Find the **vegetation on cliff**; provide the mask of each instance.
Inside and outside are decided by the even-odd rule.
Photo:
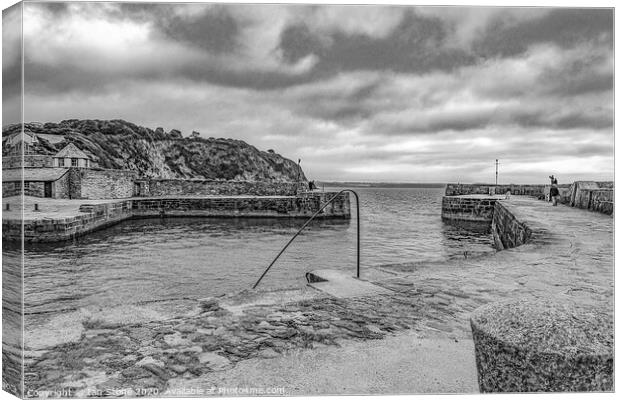
[[[54,123],[26,123],[23,131],[35,133],[40,141],[32,147],[35,153],[53,155],[69,143],[73,143],[90,156],[99,167],[113,169],[129,169],[139,171],[143,176],[165,178],[246,180],[255,181],[289,181],[306,180],[304,173],[294,161],[285,158],[271,150],[261,151],[243,141],[230,139],[201,138],[196,131],[188,138],[184,138],[180,131],[174,129],[166,133],[161,127],[154,130],[121,120],[77,120],[73,119]],[[20,131],[20,125],[11,125],[3,129],[3,138]]]

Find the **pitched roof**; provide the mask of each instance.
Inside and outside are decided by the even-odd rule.
[[[56,181],[68,171],[68,168],[23,168],[23,181]],[[2,170],[2,182],[21,181],[22,179],[22,171],[21,167],[16,169],[6,169]]]
[[[55,155],[52,157],[59,158],[82,158],[89,159],[89,157],[72,143],[70,143],[61,150]]]
[[[8,140],[12,140],[17,139],[17,141],[22,140],[23,138],[22,133],[20,130],[2,138],[3,143],[4,142]],[[25,131],[27,130],[23,131],[23,135],[26,136],[26,135],[32,138],[33,141],[37,139],[37,135],[30,131]]]

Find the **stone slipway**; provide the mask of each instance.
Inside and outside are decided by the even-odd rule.
[[[344,272],[335,270],[324,269],[308,272],[306,276],[310,286],[335,297],[342,298],[347,298],[371,296],[382,294],[386,295],[391,292],[387,289],[376,285],[367,281],[355,278]]]
[[[613,218],[607,215],[515,196],[501,204],[532,231],[530,243],[487,256],[437,263],[405,264],[374,269],[362,267],[362,278],[391,291],[364,297],[337,298],[309,287],[275,292],[249,291],[219,299],[207,299],[186,312],[155,319],[151,312],[132,305],[132,322],[115,321],[114,316],[123,315],[123,310],[106,310],[106,315],[95,312],[70,317],[82,327],[78,335],[63,334],[59,339],[29,350],[26,371],[27,387],[70,387],[83,396],[89,389],[155,387],[161,394],[173,388],[246,386],[253,387],[284,386],[286,394],[403,393],[467,393],[476,391],[474,355],[469,320],[471,312],[482,305],[498,300],[535,298],[594,305],[610,309],[613,305]]]

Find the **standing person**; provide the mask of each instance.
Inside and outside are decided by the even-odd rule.
[[[550,196],[553,203],[553,206],[557,206],[558,199],[559,195],[559,190],[557,186],[557,180],[555,180],[555,183],[553,183],[550,189]]]

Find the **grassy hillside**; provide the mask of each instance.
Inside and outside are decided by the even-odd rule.
[[[193,137],[185,138],[176,129],[166,133],[161,127],[154,130],[120,120],[66,120],[59,123],[25,123],[25,131],[39,134],[40,144],[34,147],[37,154],[54,154],[69,143],[73,143],[90,156],[95,163],[104,168],[137,170],[145,176],[165,178],[190,178],[265,181],[286,181],[307,180],[296,163],[272,151],[262,151],[240,140]],[[20,130],[20,125],[12,125],[3,129],[3,138]],[[3,155],[7,150],[3,145]]]

